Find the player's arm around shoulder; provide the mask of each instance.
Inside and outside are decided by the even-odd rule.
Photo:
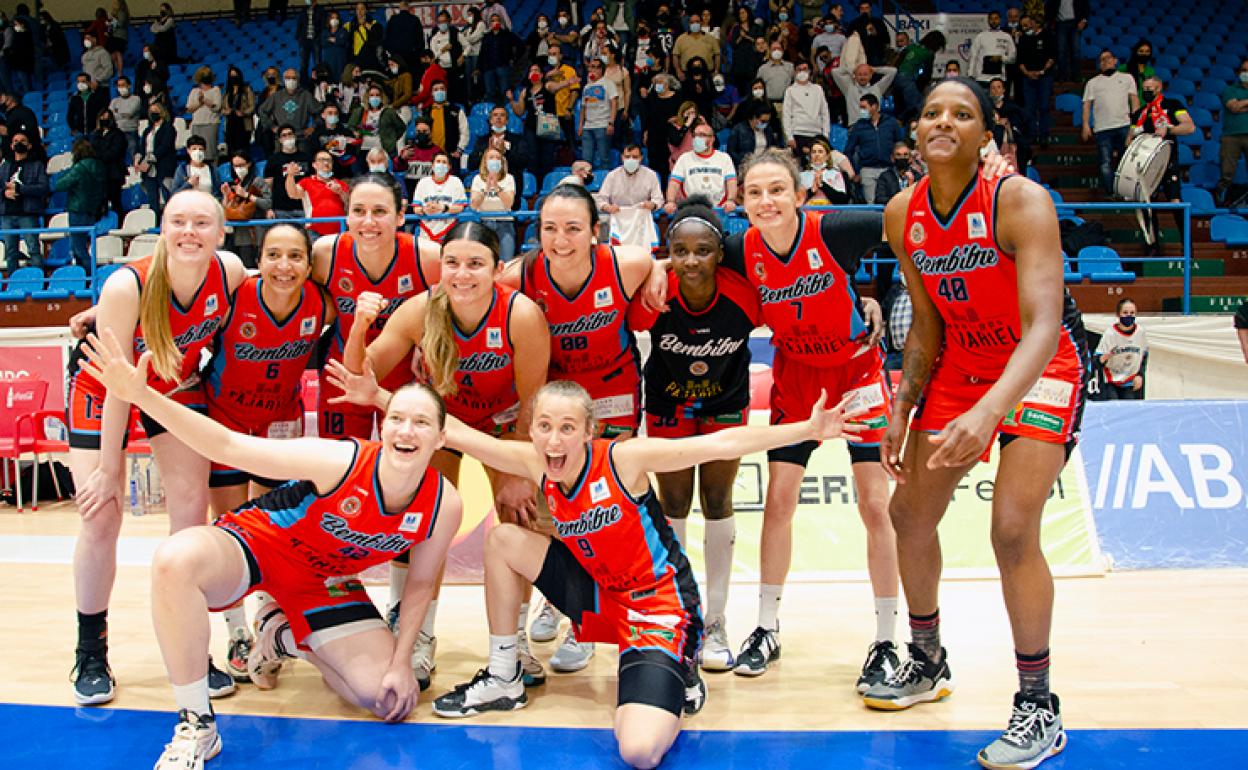
[[[520,437],[527,437],[533,402],[537,392],[546,383],[551,350],[549,328],[546,318],[535,302],[525,295],[517,294],[513,301],[510,332],[514,351],[514,372],[516,392],[520,407],[517,419],[517,431]]]
[[[1051,344],[1046,346],[1048,357],[1056,351],[1058,330],[1061,319],[1064,291],[1064,275],[1059,225],[1054,204],[1047,191],[1031,180],[1021,177],[1011,177],[1000,183],[998,207],[999,217],[995,223],[997,243],[1003,249],[1014,254],[1017,274],[1021,330],[1025,337],[1033,327],[1041,328]]]
[[[312,253],[312,269],[309,279],[321,286],[327,286],[335,249],[339,237],[321,237],[313,244]]]
[[[630,299],[645,283],[655,269],[655,261],[650,249],[642,246],[626,245],[628,246],[617,246],[615,250],[616,258],[623,286]]]
[[[247,272],[245,267],[240,258],[235,254],[228,252],[220,252],[219,255],[224,266],[227,286],[231,296],[240,287],[247,277]]]

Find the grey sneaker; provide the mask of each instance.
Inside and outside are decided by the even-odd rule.
[[[556,672],[569,673],[582,670],[587,666],[595,651],[595,645],[591,643],[581,643],[577,641],[574,630],[569,628],[562,642],[550,659],[550,665]]]
[[[546,682],[546,674],[543,666],[540,662],[531,652],[527,636],[524,630],[519,629],[517,639],[517,651],[523,674],[523,682],[526,687],[539,686]]]
[[[732,669],[735,663],[735,658],[729,645],[724,618],[720,616],[710,620],[707,625],[700,657],[700,665],[703,670],[710,671],[727,671]]]
[[[529,636],[535,642],[547,642],[552,641],[557,637],[559,625],[563,615],[548,600],[544,600],[537,616],[533,621],[529,630]]]
[[[429,688],[431,683],[431,676],[436,667],[435,657],[437,644],[436,636],[431,636],[421,631],[418,635],[413,651],[411,661],[414,674],[419,686],[419,690],[423,692]]]
[[[522,708],[527,704],[527,696],[525,692],[521,667],[518,662],[515,676],[510,680],[504,680],[489,673],[488,669],[480,669],[470,682],[460,685],[450,692],[436,699],[433,705],[433,713],[441,717],[454,718],[473,716],[489,711],[510,711]]]
[[[995,770],[1028,770],[1064,750],[1067,740],[1062,724],[1059,700],[1053,693],[1046,699],[1030,697],[1020,692],[1015,694],[1012,715],[1004,734],[978,753],[977,758],[981,766]]]
[[[939,664],[931,662],[919,648],[911,642],[908,646],[910,655],[887,680],[870,687],[863,696],[864,704],[873,709],[886,710],[903,710],[920,703],[937,701],[952,694],[954,686],[945,651],[941,649],[941,660]]]
[[[900,664],[894,643],[886,640],[873,642],[870,647],[856,686],[858,694],[863,695],[874,685],[883,683],[896,671]]]

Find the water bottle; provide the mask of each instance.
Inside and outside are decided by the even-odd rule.
[[[143,476],[140,472],[137,456],[131,456],[129,482],[130,509],[133,516],[142,516],[146,514],[148,506],[146,484]]]
[[[165,503],[165,496],[162,482],[157,465],[154,461],[149,461],[146,465],[144,478],[148,511],[153,511],[163,508]]]

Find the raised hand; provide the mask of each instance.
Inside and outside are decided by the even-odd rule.
[[[821,441],[842,437],[851,442],[861,440],[855,435],[847,435],[858,433],[865,429],[863,425],[846,422],[846,410],[854,398],[848,394],[841,402],[831,409],[824,408],[827,398],[826,390],[821,390],[820,396],[813,406],[809,422],[813,439]]]
[[[87,343],[82,347],[87,359],[81,368],[104,385],[113,397],[132,403],[141,396],[146,388],[151,357],[150,351],[145,351],[134,365],[129,362],[111,329],[105,329],[102,338],[93,333],[87,335]]]
[[[342,390],[342,395],[330,397],[329,404],[350,403],[365,406],[374,406],[381,390],[379,386],[370,360],[365,357],[363,374],[355,374],[345,367],[341,362],[332,360],[326,363],[325,370],[329,383]]]
[[[369,327],[377,318],[386,305],[385,297],[374,292],[364,292],[356,299],[355,322]]]

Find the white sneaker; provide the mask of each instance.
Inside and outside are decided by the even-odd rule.
[[[557,637],[559,625],[563,615],[549,601],[544,599],[540,611],[530,626],[529,635],[534,642],[548,642],[553,640]]]
[[[729,671],[735,666],[735,658],[728,641],[725,618],[720,616],[712,619],[706,627],[700,658],[701,669],[708,671]]]
[[[531,652],[527,635],[524,630],[519,629],[517,639],[517,646],[518,658],[521,665],[523,676],[523,682],[526,687],[539,686],[546,682],[546,674],[543,666],[540,662]]]
[[[247,671],[250,679],[260,690],[269,690],[275,688],[284,658],[280,650],[279,637],[284,630],[289,628],[289,622],[280,607],[275,602],[264,605],[255,615],[255,640],[247,660]]]
[[[179,712],[179,721],[175,729],[173,737],[154,766],[154,770],[201,770],[205,762],[218,754],[223,745],[215,723],[215,719],[211,714],[202,716],[184,710]]]
[[[562,642],[550,659],[551,668],[558,672],[569,673],[579,671],[587,666],[595,651],[595,645],[591,643],[581,643],[577,641],[574,630],[569,628]]]
[[[527,696],[525,692],[521,665],[517,663],[515,676],[510,680],[504,680],[489,673],[488,668],[479,670],[472,680],[458,686],[450,692],[436,699],[433,705],[433,713],[439,716],[453,718],[473,716],[488,711],[510,711],[522,708],[527,704]]]
[[[428,689],[431,683],[431,676],[436,667],[435,657],[437,644],[436,636],[431,636],[421,631],[414,646],[411,660],[413,671],[418,683],[420,691],[424,691]]]

